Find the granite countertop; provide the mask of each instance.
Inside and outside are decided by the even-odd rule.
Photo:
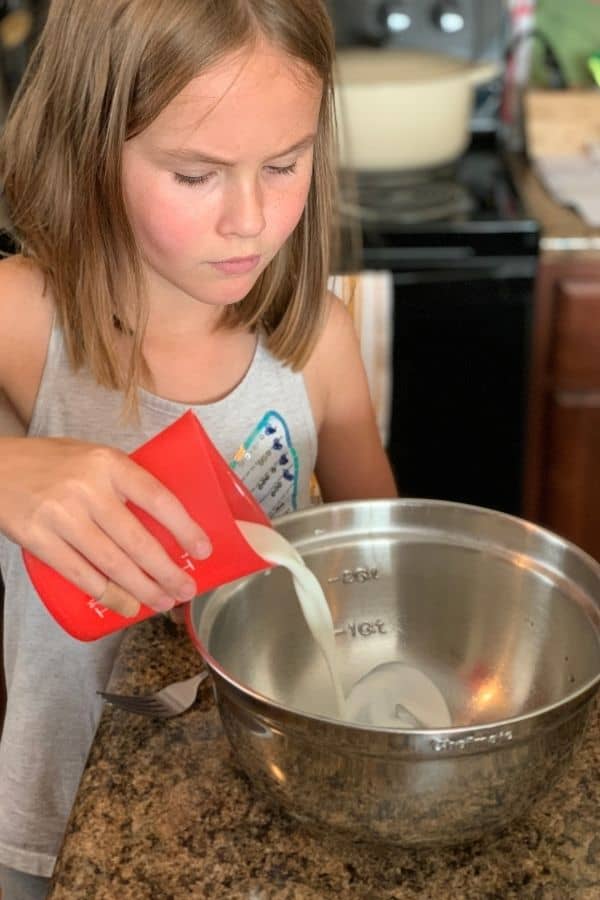
[[[85,771],[55,873],[49,900],[177,900],[185,898],[216,898],[222,900],[400,900],[416,898],[436,900],[598,900],[600,893],[600,718],[597,704],[583,741],[568,772],[526,818],[506,832],[465,847],[433,852],[345,845],[317,837],[276,810],[254,790],[236,766],[220,724],[209,682],[203,683],[197,705],[185,715],[165,721],[148,720],[107,706]],[[132,627],[126,634],[111,685],[116,691],[151,690],[199,671],[201,663],[183,629],[161,616]]]

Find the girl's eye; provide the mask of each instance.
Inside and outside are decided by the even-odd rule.
[[[178,173],[174,173],[175,180],[179,183],[190,186],[197,186],[205,184],[211,179],[212,173],[199,176],[189,176]]]
[[[177,183],[189,186],[197,186],[207,184],[215,173],[209,173],[205,175],[197,176],[190,176],[179,173],[174,173],[174,177]],[[297,161],[289,165],[280,167],[276,166],[266,166],[269,173],[277,175],[290,175],[295,173],[297,166]]]
[[[285,167],[268,166],[267,168],[271,173],[279,175],[290,175],[295,173],[297,166],[297,162],[295,162]]]

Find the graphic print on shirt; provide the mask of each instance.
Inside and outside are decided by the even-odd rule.
[[[298,454],[292,443],[288,426],[283,417],[271,409],[261,420],[236,453],[230,465],[252,493],[270,519],[297,510],[297,499],[299,468]]]

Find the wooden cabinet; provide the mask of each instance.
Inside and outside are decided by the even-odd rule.
[[[571,540],[600,560],[600,257],[575,257],[564,255],[542,261],[537,281],[532,364],[524,511],[525,516],[546,526]]]

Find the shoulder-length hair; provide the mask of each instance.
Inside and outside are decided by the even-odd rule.
[[[136,409],[137,388],[147,371],[142,350],[147,313],[143,291],[141,262],[126,212],[122,187],[122,152],[125,141],[143,131],[190,81],[227,55],[264,36],[315,73],[324,86],[310,192],[300,224],[244,300],[223,310],[223,326],[262,328],[273,354],[298,369],[309,356],[322,321],[329,269],[335,157],[335,121],[332,72],[335,51],[332,27],[323,0],[53,0],[42,34],[10,110],[0,144],[0,178],[20,250],[40,267],[51,291],[73,368],[86,365],[100,384],[125,392],[129,409]],[[124,330],[130,337],[131,351],[124,365],[119,350]]]

